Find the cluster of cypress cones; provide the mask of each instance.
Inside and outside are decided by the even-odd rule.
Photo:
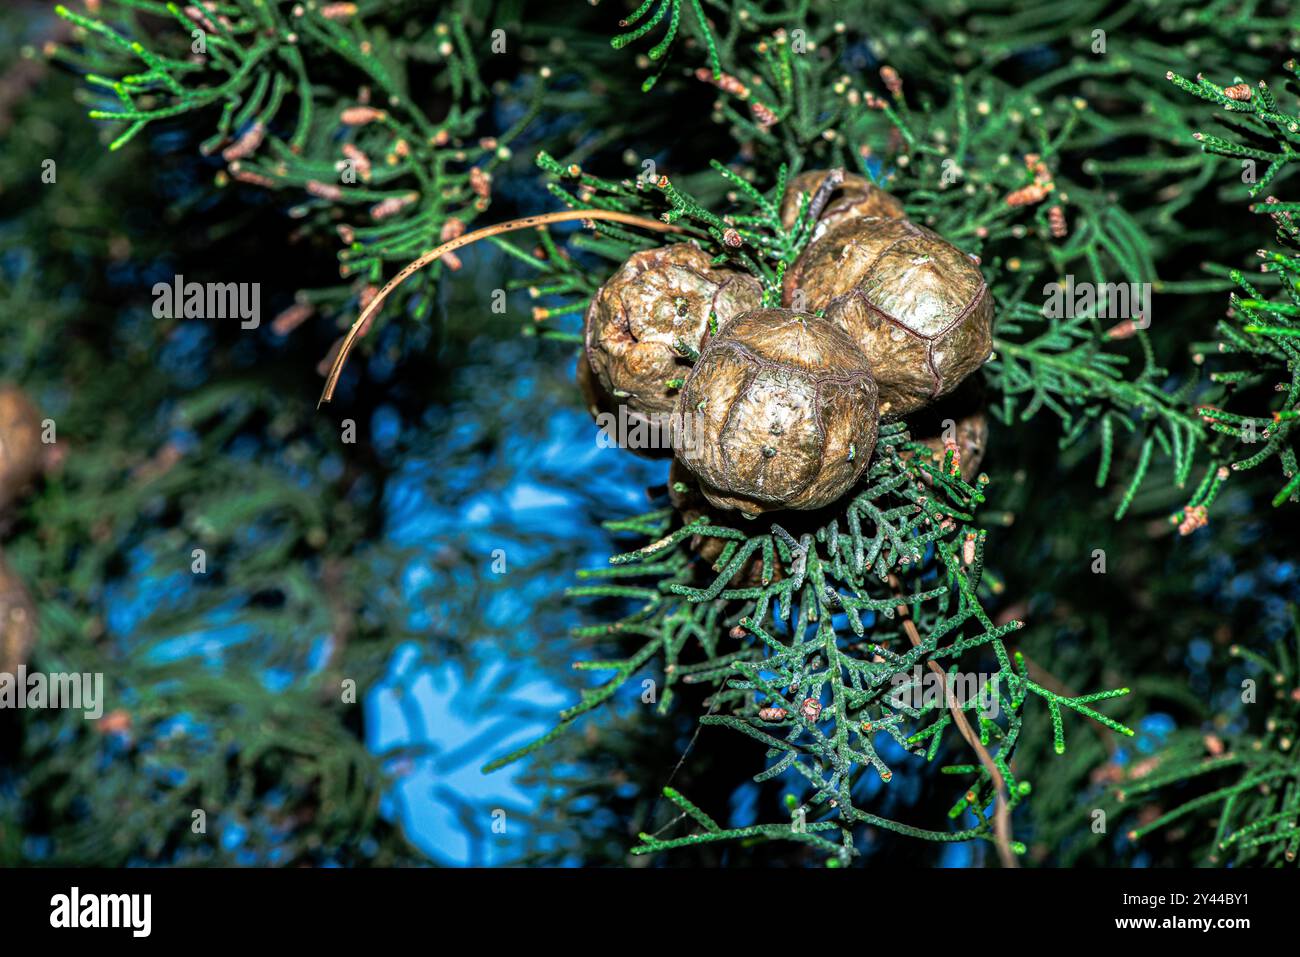
[[[787,230],[806,208],[814,220],[811,242],[786,274],[781,308],[762,308],[762,284],[746,272],[713,264],[709,256],[688,242],[635,253],[594,296],[585,316],[585,356],[578,374],[593,413],[622,406],[631,418],[670,420],[676,461],[671,482],[679,509],[687,516],[704,505],[737,510],[747,517],[777,510],[814,510],[830,505],[854,487],[870,461],[881,420],[924,418],[991,356],[993,305],[978,263],[933,232],[908,220],[899,201],[860,176],[814,170],[791,181],[780,209]],[[938,455],[953,447],[968,479],[978,467],[986,430],[980,409],[953,409],[944,442],[913,429]]]

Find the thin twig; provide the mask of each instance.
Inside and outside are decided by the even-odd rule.
[[[558,212],[524,217],[469,232],[442,244],[424,253],[405,267],[382,288],[353,324],[332,363],[318,407],[332,400],[336,386],[350,352],[369,320],[378,310],[389,295],[412,275],[446,254],[484,239],[505,233],[564,221],[581,220],[604,220],[618,222],[660,232],[674,232],[703,236],[698,230],[624,212],[611,210],[588,209]]]
[[[835,190],[842,186],[845,178],[845,172],[843,168],[837,167],[830,170],[821,181],[819,186],[812,198],[809,207],[809,217],[811,222],[816,223]]]
[[[1001,865],[1008,868],[1018,868],[1019,864],[1011,848],[1011,834],[1009,801],[1005,782],[991,755],[981,742],[962,710],[950,692],[944,669],[932,660],[928,660],[927,665],[937,677],[955,724],[964,739],[975,752],[981,764],[990,776],[995,788],[994,837]],[[922,641],[904,598],[903,589],[896,575],[891,573],[887,579],[899,603],[896,608],[911,644],[915,647],[921,647]]]

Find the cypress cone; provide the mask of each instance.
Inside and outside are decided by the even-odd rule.
[[[827,318],[846,331],[864,353],[880,389],[880,415],[892,419],[915,411],[951,391],[991,356],[993,304],[986,284],[974,261],[932,231],[904,219],[865,218],[843,222],[812,243],[786,276],[786,299],[800,295],[809,310],[824,311]]]
[[[785,309],[759,309],[740,316],[706,344],[683,386],[679,406],[690,442],[684,446],[677,434],[677,454],[699,480],[702,494],[714,506],[738,509],[749,517],[775,509],[814,509],[832,503],[850,489],[865,469],[877,439],[877,388],[860,350],[843,331],[822,318]]]
[[[625,404],[631,414],[645,416],[672,412],[677,392],[668,382],[685,377],[691,360],[709,334],[711,313],[720,330],[735,317],[760,305],[763,290],[758,280],[741,271],[712,265],[710,257],[691,243],[681,243],[635,253],[597,292],[587,310],[584,328],[586,354],[597,383],[617,402]]]

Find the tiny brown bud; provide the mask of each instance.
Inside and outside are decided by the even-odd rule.
[[[1136,333],[1137,327],[1133,319],[1127,319],[1119,322],[1106,331],[1105,336],[1108,340],[1122,340],[1130,338]]]
[[[1012,192],[1006,198],[1006,205],[1014,207],[1034,204],[1043,201],[1055,186],[1050,183],[1045,184],[1035,182]]]
[[[367,106],[358,106],[344,109],[341,114],[341,120],[345,125],[354,126],[361,126],[385,118],[387,114],[382,110]]]
[[[260,121],[253,124],[233,143],[222,151],[222,158],[228,162],[233,162],[248,157],[256,151],[264,139],[265,129],[264,125]]]
[[[345,143],[342,147],[343,154],[353,165],[362,180],[369,180],[373,166],[368,156],[352,143]]]
[[[899,74],[892,66],[886,65],[881,67],[879,72],[882,80],[891,94],[896,97],[900,95],[903,87],[903,83]]]
[[[342,190],[336,185],[313,180],[308,182],[305,188],[311,194],[320,198],[332,201],[336,201],[342,199]]]
[[[1063,208],[1059,205],[1054,205],[1048,210],[1049,224],[1051,235],[1055,238],[1064,238],[1068,233],[1068,226],[1065,214]]]

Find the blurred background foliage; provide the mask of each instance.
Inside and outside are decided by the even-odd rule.
[[[662,827],[671,815],[657,796],[668,781],[731,827],[782,814],[782,783],[752,784],[763,749],[695,723],[706,706],[683,691],[667,717],[639,703],[636,688],[522,764],[484,777],[479,766],[545,730],[584,683],[571,660],[610,656],[610,639],[570,639],[572,626],[608,620],[616,609],[564,599],[574,572],[619,548],[599,522],[645,511],[647,487],[664,484],[668,465],[598,447],[572,381],[573,347],[537,336],[525,269],[493,245],[478,244],[386,310],[331,406],[316,411],[321,368],[369,281],[392,272],[405,247],[340,285],[336,210],[297,191],[231,182],[219,156],[201,152],[219,109],[151,123],[119,151],[106,148],[119,132],[84,116],[106,102],[84,85],[74,29],[45,3],[10,2],[0,13],[0,380],[20,384],[59,427],[60,466],[3,521],[3,552],[36,597],[41,623],[33,668],[104,673],[109,705],[100,722],[57,711],[0,712],[0,864],[656,864],[626,855],[637,833]],[[449,16],[460,17],[483,89],[464,142],[515,134],[506,152],[480,146],[492,173],[489,207],[465,193],[464,220],[486,223],[557,207],[532,161],[538,150],[612,178],[637,175],[647,158],[705,201],[726,203],[708,160],[731,162],[768,186],[777,166],[865,165],[858,142],[887,157],[888,125],[879,112],[850,108],[825,131],[839,76],[884,96],[879,66],[894,66],[924,113],[947,104],[954,74],[992,90],[992,116],[1005,120],[1005,98],[1040,91],[1046,101],[1086,101],[1059,152],[1059,175],[1078,184],[1077,216],[1101,220],[1113,206],[1134,219],[1157,284],[1149,341],[1171,395],[1196,376],[1227,305],[1227,267],[1246,268],[1273,230],[1249,209],[1238,162],[1201,156],[1191,133],[1216,127],[1209,109],[1163,80],[1166,71],[1249,81],[1278,77],[1300,34],[1290,3],[1010,3],[958,0],[897,4],[705,2],[724,64],[750,61],[758,38],[801,24],[841,40],[809,55],[804,98],[767,132],[693,74],[710,56],[689,2],[659,82],[641,92],[665,28],[613,49],[632,4],[404,3],[360,4],[410,62],[409,89],[430,117],[446,116],[455,98],[434,54]],[[1136,767],[1195,765],[1213,745],[1264,750],[1293,769],[1299,675],[1229,654],[1234,643],[1295,663],[1296,508],[1270,506],[1278,475],[1247,473],[1226,483],[1206,528],[1182,538],[1170,522],[1190,493],[1154,471],[1121,522],[1113,519],[1119,493],[1095,488],[1097,436],[1063,448],[1055,417],[995,422],[983,468],[991,474],[988,563],[999,584],[988,607],[1028,622],[1016,645],[1066,689],[1133,688],[1107,712],[1141,732],[1126,742],[1078,726],[1060,757],[1045,722],[1026,732],[1016,763],[1035,791],[1014,821],[1029,864],[1166,866],[1210,862],[1219,812],[1212,803],[1134,842],[1128,832],[1235,778],[1231,767],[1119,800]],[[286,335],[227,322],[154,318],[150,288],[179,274],[188,280],[261,282],[264,317],[310,300],[317,313]],[[939,777],[916,767],[876,790],[873,808],[917,822],[943,821],[954,796]],[[869,836],[868,864],[989,864],[986,847],[934,846],[885,832]],[[671,864],[815,864],[798,845],[735,846],[679,850]],[[333,63],[313,80],[347,99],[366,78],[349,63]],[[1008,222],[983,255],[1004,272],[1022,236]],[[912,187],[908,205],[951,218],[955,208]],[[1260,679],[1260,704],[1241,705],[1241,678]],[[492,292],[515,278],[505,314],[491,311]],[[996,165],[996,141],[962,166]],[[191,574],[192,549],[206,550],[208,573]],[[496,28],[506,30],[506,52],[487,53]],[[357,682],[357,704],[341,701],[342,680]],[[207,812],[207,834],[192,833],[193,810]],[[344,420],[356,420],[359,441],[341,442]],[[1093,550],[1106,551],[1106,575],[1092,573]],[[1111,816],[1105,834],[1092,830],[1095,808]],[[57,182],[41,182],[44,160],[57,162]],[[1286,196],[1289,169],[1269,189]],[[1137,452],[1115,450],[1130,472]],[[598,279],[609,265],[583,258]]]

